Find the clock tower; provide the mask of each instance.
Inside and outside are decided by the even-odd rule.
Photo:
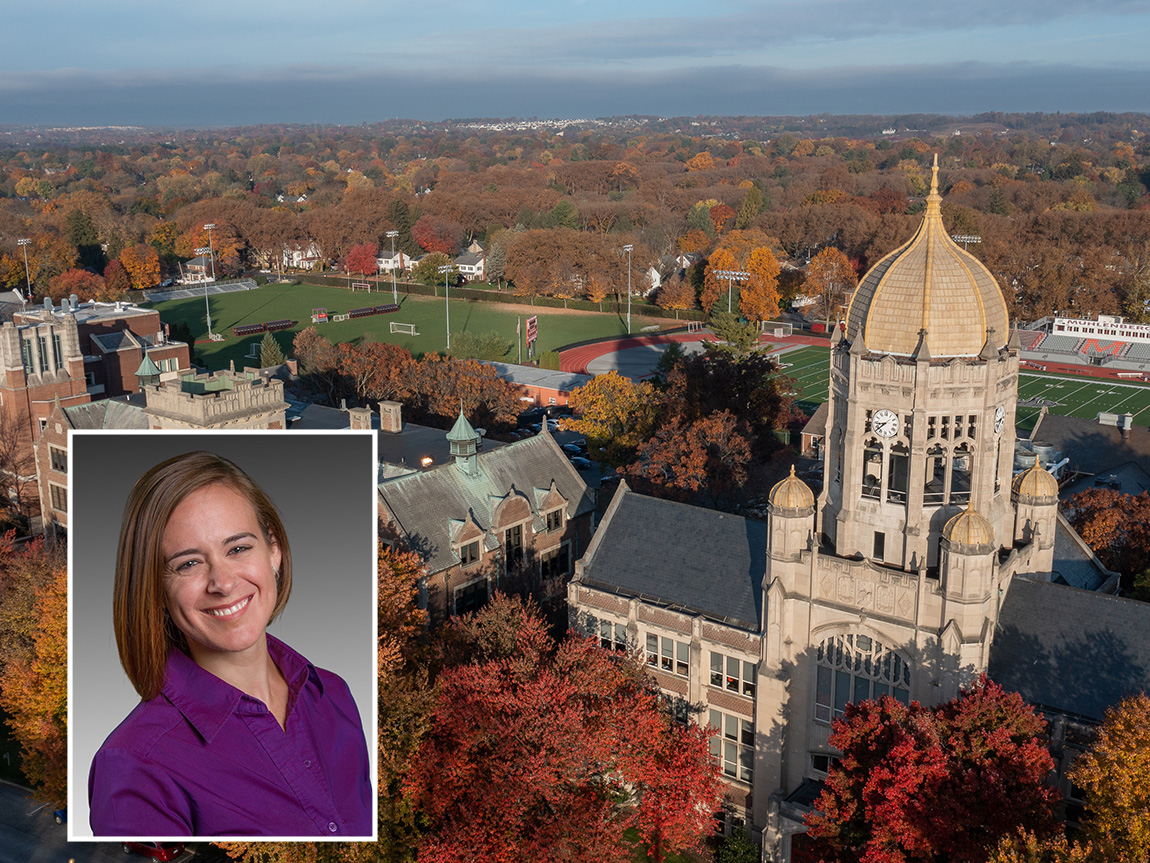
[[[991,273],[947,236],[941,216],[936,157],[924,220],[914,238],[873,266],[854,293],[844,324],[833,334],[823,491],[818,500],[818,528],[822,541],[842,557],[864,557],[897,569],[938,573],[946,524],[963,511],[975,512],[990,525],[996,545],[1010,547],[1012,539],[1011,476],[1018,367],[1018,346],[1011,344],[1006,302]]]

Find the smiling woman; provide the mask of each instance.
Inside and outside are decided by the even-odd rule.
[[[172,456],[148,470],[133,486],[124,511],[116,559],[113,622],[121,663],[142,700],[103,743],[92,762],[89,778],[90,823],[96,837],[368,837],[373,833],[374,807],[368,752],[359,713],[347,684],[337,674],[318,668],[265,630],[286,607],[292,584],[292,555],[283,520],[267,494],[237,465],[216,453],[199,451]]]

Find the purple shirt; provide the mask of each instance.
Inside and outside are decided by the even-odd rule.
[[[278,836],[371,837],[375,815],[367,749],[358,711],[347,684],[337,675],[315,667],[286,645],[268,634],[268,651],[290,687],[284,729],[265,705],[203,669],[181,651],[173,648],[168,655],[165,686],[156,698],[140,703],[106,740],[93,761],[89,779],[90,822],[95,836],[121,837]]]

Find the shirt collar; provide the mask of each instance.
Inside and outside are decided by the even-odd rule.
[[[191,658],[176,647],[171,647],[167,658],[165,682],[161,692],[180,712],[206,742],[210,742],[244,699],[254,704],[261,703],[196,664]],[[268,633],[267,640],[269,654],[283,675],[289,689],[289,713],[303,687],[310,682],[323,695],[323,685],[316,668],[301,655]]]

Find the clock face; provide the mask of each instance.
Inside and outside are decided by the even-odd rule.
[[[998,406],[995,413],[994,424],[994,429],[996,433],[1000,433],[1004,426],[1006,414],[1005,407],[1003,406]]]
[[[887,409],[881,409],[874,414],[872,418],[872,427],[876,434],[885,438],[893,437],[898,433],[900,424],[898,416],[893,412]]]

